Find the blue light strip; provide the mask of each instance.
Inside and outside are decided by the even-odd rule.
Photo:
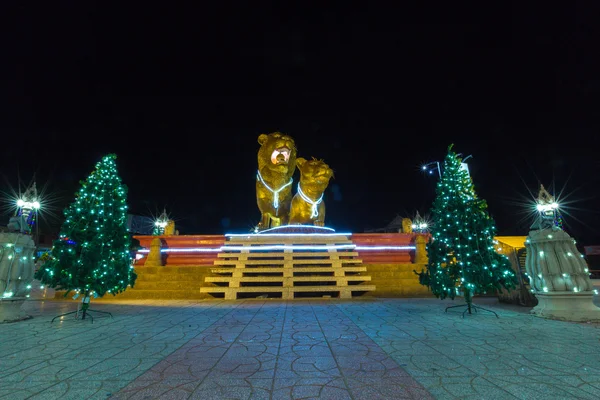
[[[353,233],[259,233],[253,234],[247,233],[249,234],[226,234],[225,237],[262,237],[260,236],[267,237],[265,236],[272,237],[305,237],[309,236],[320,237],[349,236]]]
[[[356,246],[355,250],[359,251],[380,250],[415,250],[417,246]]]
[[[285,225],[271,228],[264,230],[259,233],[237,234],[225,234],[225,236],[251,236],[264,235],[269,232],[283,229],[296,228],[305,228],[313,230],[322,230],[332,232],[336,232],[333,228],[310,225],[294,224],[289,225]],[[317,233],[287,233],[279,235],[301,235],[299,236],[308,235],[320,235]],[[335,235],[351,235],[351,233],[339,233]]]
[[[349,244],[347,245],[281,245],[259,246],[223,246],[216,248],[183,248],[161,249],[161,252],[166,253],[191,253],[204,252],[209,253],[231,251],[254,251],[277,250],[351,250],[362,251],[385,250],[394,250],[398,251],[407,250],[415,250],[415,246],[357,246],[353,244]],[[138,251],[138,253],[148,253],[150,249],[143,249]]]

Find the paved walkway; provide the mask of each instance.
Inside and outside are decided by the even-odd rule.
[[[166,301],[92,302],[92,308],[113,313],[114,319],[97,313],[93,322],[70,317],[50,323],[54,316],[74,309],[76,303],[55,301],[29,301],[24,307],[34,318],[20,322],[0,325],[0,399],[354,399],[600,399],[600,325],[543,320],[527,314],[527,308],[499,304],[495,298],[478,299],[478,304],[498,312],[500,318],[485,312],[461,318],[460,311],[444,313],[445,306],[461,303],[434,299],[385,299],[276,301],[272,300],[220,301]]]

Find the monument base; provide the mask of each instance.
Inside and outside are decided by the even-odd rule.
[[[21,308],[26,298],[21,297],[19,298],[0,299],[0,323],[7,322],[14,322],[22,320],[32,318],[29,316],[22,312]]]
[[[536,293],[536,297],[538,301],[538,305],[531,310],[532,314],[539,317],[551,319],[575,322],[600,322],[600,308],[593,305],[593,291],[576,293],[570,292]]]

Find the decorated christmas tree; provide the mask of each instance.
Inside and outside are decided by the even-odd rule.
[[[107,293],[116,294],[125,290],[129,285],[133,286],[137,276],[134,272],[130,253],[131,239],[126,227],[127,217],[127,187],[122,184],[116,168],[116,155],[111,154],[104,157],[96,164],[96,168],[82,185],[74,201],[64,212],[66,219],[61,228],[59,239],[54,242],[48,259],[35,275],[36,279],[51,287],[66,291],[65,296],[74,291],[83,295],[85,300],[92,296],[102,297]]]
[[[494,247],[495,225],[487,210],[486,201],[477,197],[473,183],[459,156],[453,152],[451,145],[445,158],[443,172],[438,185],[432,211],[433,227],[431,231],[431,238],[427,246],[428,258],[427,270],[417,273],[421,284],[429,287],[433,294],[440,299],[449,298],[454,299],[457,294],[463,294],[468,310],[471,314],[473,294],[494,293],[502,288],[510,290],[516,286],[516,276],[507,257],[496,252]]]

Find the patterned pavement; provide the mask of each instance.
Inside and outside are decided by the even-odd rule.
[[[0,324],[0,399],[417,399],[600,399],[600,324],[582,324],[541,319],[527,314],[529,308],[499,304],[495,298],[478,299],[478,304],[499,314],[499,319],[487,311],[462,318],[460,309],[444,311],[446,306],[461,303],[434,299],[384,299],[363,298],[354,300],[312,300],[164,301],[92,302],[92,309],[113,312],[113,319],[102,313],[94,314],[94,322],[69,317],[49,323],[55,315],[74,310],[76,302],[30,300],[24,307],[34,318],[16,323]]]

